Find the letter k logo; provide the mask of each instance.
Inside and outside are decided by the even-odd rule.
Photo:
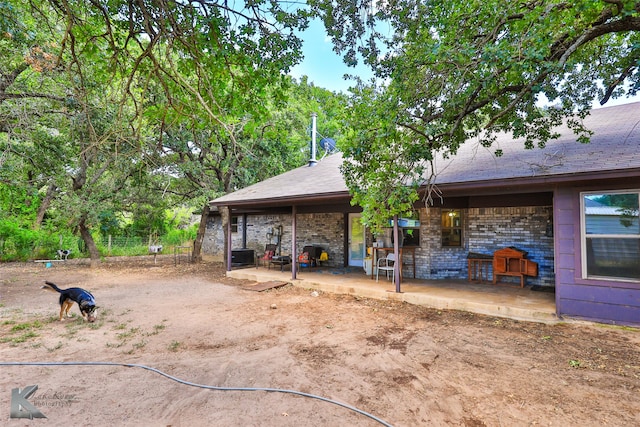
[[[22,391],[18,388],[12,389],[10,416],[12,418],[27,418],[31,419],[36,418],[46,418],[46,416],[37,408],[26,400],[38,389],[38,385],[26,386]]]

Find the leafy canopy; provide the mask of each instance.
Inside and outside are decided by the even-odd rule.
[[[323,19],[337,50],[344,53],[346,62],[352,63],[361,57],[373,70],[377,80],[360,84],[355,93],[354,121],[362,131],[352,137],[345,151],[348,162],[344,170],[354,197],[365,208],[365,217],[379,225],[390,216],[407,209],[412,200],[417,199],[416,185],[408,195],[405,185],[420,182],[431,175],[430,162],[436,152],[454,154],[460,145],[473,138],[489,147],[499,131],[524,139],[526,148],[541,147],[556,135],[553,129],[565,119],[583,143],[591,136],[581,121],[597,98],[603,104],[611,98],[637,94],[640,87],[640,2],[625,0],[579,0],[571,2],[540,0],[509,2],[498,0],[403,0],[384,2],[338,0],[333,2],[312,2],[314,9]]]
[[[0,126],[0,179],[4,185],[20,187],[24,198],[47,191],[35,216],[41,221],[43,208],[48,213],[77,226],[94,259],[98,257],[89,232],[100,222],[99,212],[114,212],[152,204],[157,208],[164,206],[166,190],[164,170],[178,171],[196,178],[200,198],[205,193],[228,188],[235,175],[244,175],[242,159],[256,145],[256,130],[268,120],[273,106],[283,104],[289,83],[285,73],[301,59],[298,31],[307,25],[307,12],[295,4],[266,0],[233,3],[206,0],[153,2],[24,0],[0,0]],[[172,155],[166,156],[164,141],[172,141]],[[220,165],[218,171],[207,167],[211,164]],[[196,158],[206,153],[208,162]],[[176,162],[167,166],[167,157]]]

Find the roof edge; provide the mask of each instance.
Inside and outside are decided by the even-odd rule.
[[[596,173],[590,172],[585,172],[569,174],[534,177],[524,177],[465,182],[436,184],[440,189],[459,190],[467,190],[519,186],[523,187],[545,185],[573,183],[585,182],[604,179],[608,180],[613,179],[629,178],[630,173],[634,174],[640,177],[640,168],[632,168],[619,170],[601,171]],[[424,184],[420,189],[425,188]]]
[[[300,205],[310,205],[325,202],[330,200],[347,199],[351,199],[352,195],[348,192],[323,193],[319,193],[288,197],[272,198],[246,200],[229,202],[221,201],[222,202],[210,201],[209,203],[210,207],[229,206],[254,206],[258,207],[265,206]]]

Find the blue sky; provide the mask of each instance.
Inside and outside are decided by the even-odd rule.
[[[303,36],[304,41],[303,48],[304,59],[301,64],[294,67],[290,73],[293,77],[299,78],[304,75],[308,76],[310,82],[313,82],[315,86],[338,92],[347,92],[349,87],[353,85],[353,81],[343,79],[344,74],[352,74],[360,76],[362,78],[367,79],[372,75],[368,68],[362,65],[355,68],[349,67],[343,62],[341,57],[334,52],[332,43],[326,33],[321,21],[313,20]]]
[[[361,64],[354,68],[348,67],[334,51],[331,41],[327,35],[323,25],[319,20],[313,20],[303,35],[303,51],[304,57],[303,61],[292,69],[290,73],[293,77],[299,78],[304,75],[308,76],[310,82],[319,87],[338,92],[348,92],[348,88],[353,85],[353,81],[343,79],[344,74],[350,74],[357,75],[367,81],[372,75],[371,71],[365,66]],[[640,101],[640,95],[632,98],[625,98],[611,99],[604,107],[617,105]],[[602,108],[597,101],[593,103],[593,108]]]

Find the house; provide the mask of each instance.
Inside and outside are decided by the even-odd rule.
[[[405,275],[414,269],[417,278],[428,279],[468,278],[468,255],[480,253],[490,257],[496,250],[514,247],[537,265],[536,275],[526,277],[526,286],[555,287],[557,316],[615,324],[640,325],[640,231],[638,222],[640,191],[640,102],[624,105],[593,110],[584,121],[587,128],[594,132],[590,144],[579,143],[573,131],[563,127],[557,129],[561,136],[541,149],[525,150],[524,142],[502,134],[491,148],[483,147],[475,141],[466,142],[454,157],[436,161],[437,185],[443,196],[433,207],[417,207],[418,216],[405,222],[402,230],[404,251],[412,255],[411,264],[403,267]],[[225,234],[232,243],[226,247],[228,259],[235,248],[249,248],[261,255],[267,242],[277,242],[280,253],[295,256],[304,245],[318,245],[328,252],[330,266],[362,266],[374,239],[360,223],[360,208],[350,205],[350,195],[339,171],[342,155],[334,154],[311,166],[304,166],[211,201],[212,208],[228,209],[232,219],[223,231],[220,217],[212,217],[205,241],[205,251],[223,256]],[[518,282],[519,278],[501,277],[501,280]],[[388,235],[377,238],[389,245]],[[495,157],[496,148],[502,151],[502,157]]]

